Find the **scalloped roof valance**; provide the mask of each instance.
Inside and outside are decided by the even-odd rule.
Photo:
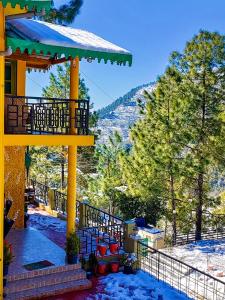
[[[71,57],[74,58],[78,56],[81,60],[83,58],[90,59],[96,59],[100,62],[103,59],[105,63],[108,61],[121,65],[132,64],[132,56],[130,52],[89,32],[83,30],[62,26],[40,21],[24,19],[7,20],[7,47],[11,46],[14,53],[18,49],[22,52],[26,51],[29,54],[46,55],[62,57],[64,56],[67,58]]]
[[[21,10],[22,9],[26,7],[30,11],[34,9],[35,9],[39,12],[43,9],[47,10],[46,11],[50,10],[51,4],[52,4],[52,0],[0,0],[1,4],[2,2],[3,7],[5,7],[8,5],[6,4],[11,4],[11,5],[14,9],[16,5],[20,5]]]

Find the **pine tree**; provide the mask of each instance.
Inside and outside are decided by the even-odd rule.
[[[144,115],[131,130],[130,134],[133,145],[130,155],[121,158],[123,167],[124,179],[127,183],[128,189],[132,196],[141,198],[150,209],[149,213],[155,216],[154,224],[156,223],[163,213],[167,213],[168,217],[172,220],[173,228],[173,240],[176,241],[177,223],[177,210],[178,186],[177,182],[181,172],[182,160],[182,151],[184,142],[180,130],[182,126],[182,112],[180,100],[177,96],[177,84],[180,80],[179,73],[175,72],[172,68],[168,68],[164,76],[158,79],[156,90],[151,95],[145,92],[146,104],[142,112]]]
[[[225,37],[216,33],[211,33],[206,31],[202,31],[189,42],[188,42],[182,54],[174,52],[171,58],[171,64],[182,77],[182,81],[179,90],[179,95],[183,102],[184,110],[185,125],[186,131],[189,136],[189,143],[190,147],[185,157],[188,159],[192,174],[191,183],[193,187],[193,198],[195,203],[196,217],[196,240],[201,239],[203,209],[207,207],[210,201],[209,194],[209,175],[212,168],[219,164],[224,164],[223,145],[224,147],[224,123],[222,115],[225,92]]]
[[[47,22],[59,24],[65,24],[67,25],[73,23],[74,20],[80,12],[80,10],[83,4],[83,0],[71,0],[67,3],[69,4],[65,4],[61,5],[58,9],[55,7],[51,8],[51,9],[42,19]]]
[[[122,141],[120,135],[116,132],[114,136],[110,137],[110,143],[107,145],[98,145],[96,148],[95,154],[97,166],[97,173],[95,177],[89,177],[89,187],[87,192],[87,196],[91,198],[92,204],[105,209],[111,214],[116,214],[116,201],[118,194],[117,188],[122,185],[122,180],[120,168],[119,163],[119,155],[123,150],[123,146]]]
[[[183,226],[184,231],[191,227],[189,216],[193,216],[191,209],[195,209],[196,240],[201,239],[203,216],[203,210],[216,205],[217,200],[210,197],[211,185],[211,176],[215,171],[224,166],[225,160],[223,153],[225,139],[224,130],[224,110],[223,106],[225,93],[225,50],[224,37],[216,33],[202,31],[189,42],[188,42],[182,54],[175,52],[171,55],[170,65],[164,75],[158,80],[155,92],[151,95],[145,94],[147,101],[143,117],[131,130],[132,149],[130,155],[121,158],[123,167],[124,179],[132,196],[139,197],[149,203],[162,199],[165,210],[164,212],[159,200],[157,209],[152,211],[157,220],[163,212],[172,222],[174,243],[176,239],[177,223]],[[185,220],[189,225],[184,225]]]
[[[70,97],[70,65],[68,62],[63,65],[57,65],[56,74],[52,73],[50,73],[50,82],[48,86],[44,88],[43,89],[43,96],[46,97],[54,98],[69,99]],[[90,99],[90,97],[88,93],[88,89],[83,78],[80,78],[79,85],[79,99],[91,100]]]

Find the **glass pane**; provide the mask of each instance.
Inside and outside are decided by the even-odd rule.
[[[9,64],[7,63],[5,67],[5,80],[11,80],[11,64]]]
[[[5,94],[11,94],[11,82],[5,82]]]

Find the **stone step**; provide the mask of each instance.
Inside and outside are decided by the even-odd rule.
[[[7,282],[19,280],[32,278],[37,277],[44,275],[59,273],[66,271],[78,270],[81,269],[81,265],[79,263],[77,264],[66,265],[55,267],[51,267],[38,270],[30,271],[18,274],[10,275],[7,276]]]
[[[57,272],[49,274],[44,274],[30,278],[23,279],[12,281],[7,282],[7,284],[5,290],[6,294],[8,294],[36,289],[41,289],[39,288],[65,283],[70,282],[74,282],[78,280],[82,280],[86,279],[86,272],[81,269],[75,270],[77,269],[73,270],[69,270],[60,272],[62,273]]]
[[[71,281],[63,283],[51,285],[49,286],[44,286],[40,288],[29,289],[29,290],[7,294],[6,296],[6,300],[28,300],[41,299],[45,297],[48,297],[56,295],[60,295],[69,292],[83,290],[91,288],[92,285],[90,281],[86,279],[82,279],[82,280]]]

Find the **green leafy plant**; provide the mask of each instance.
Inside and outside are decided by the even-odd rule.
[[[13,255],[12,249],[12,245],[10,244],[6,241],[4,241],[4,264],[6,265],[10,265],[10,264],[12,261],[14,256]]]
[[[70,233],[66,240],[66,248],[65,248],[67,255],[77,255],[79,252],[80,239],[79,238],[75,232],[71,232],[73,233]]]
[[[97,258],[95,254],[96,253],[91,253],[89,256],[89,260],[88,262],[90,271],[94,272],[93,273],[93,274],[97,274],[96,273],[98,262]]]
[[[121,261],[120,261],[123,266],[135,267],[134,266],[136,265],[137,259],[136,255],[133,253],[124,253],[121,258]]]

